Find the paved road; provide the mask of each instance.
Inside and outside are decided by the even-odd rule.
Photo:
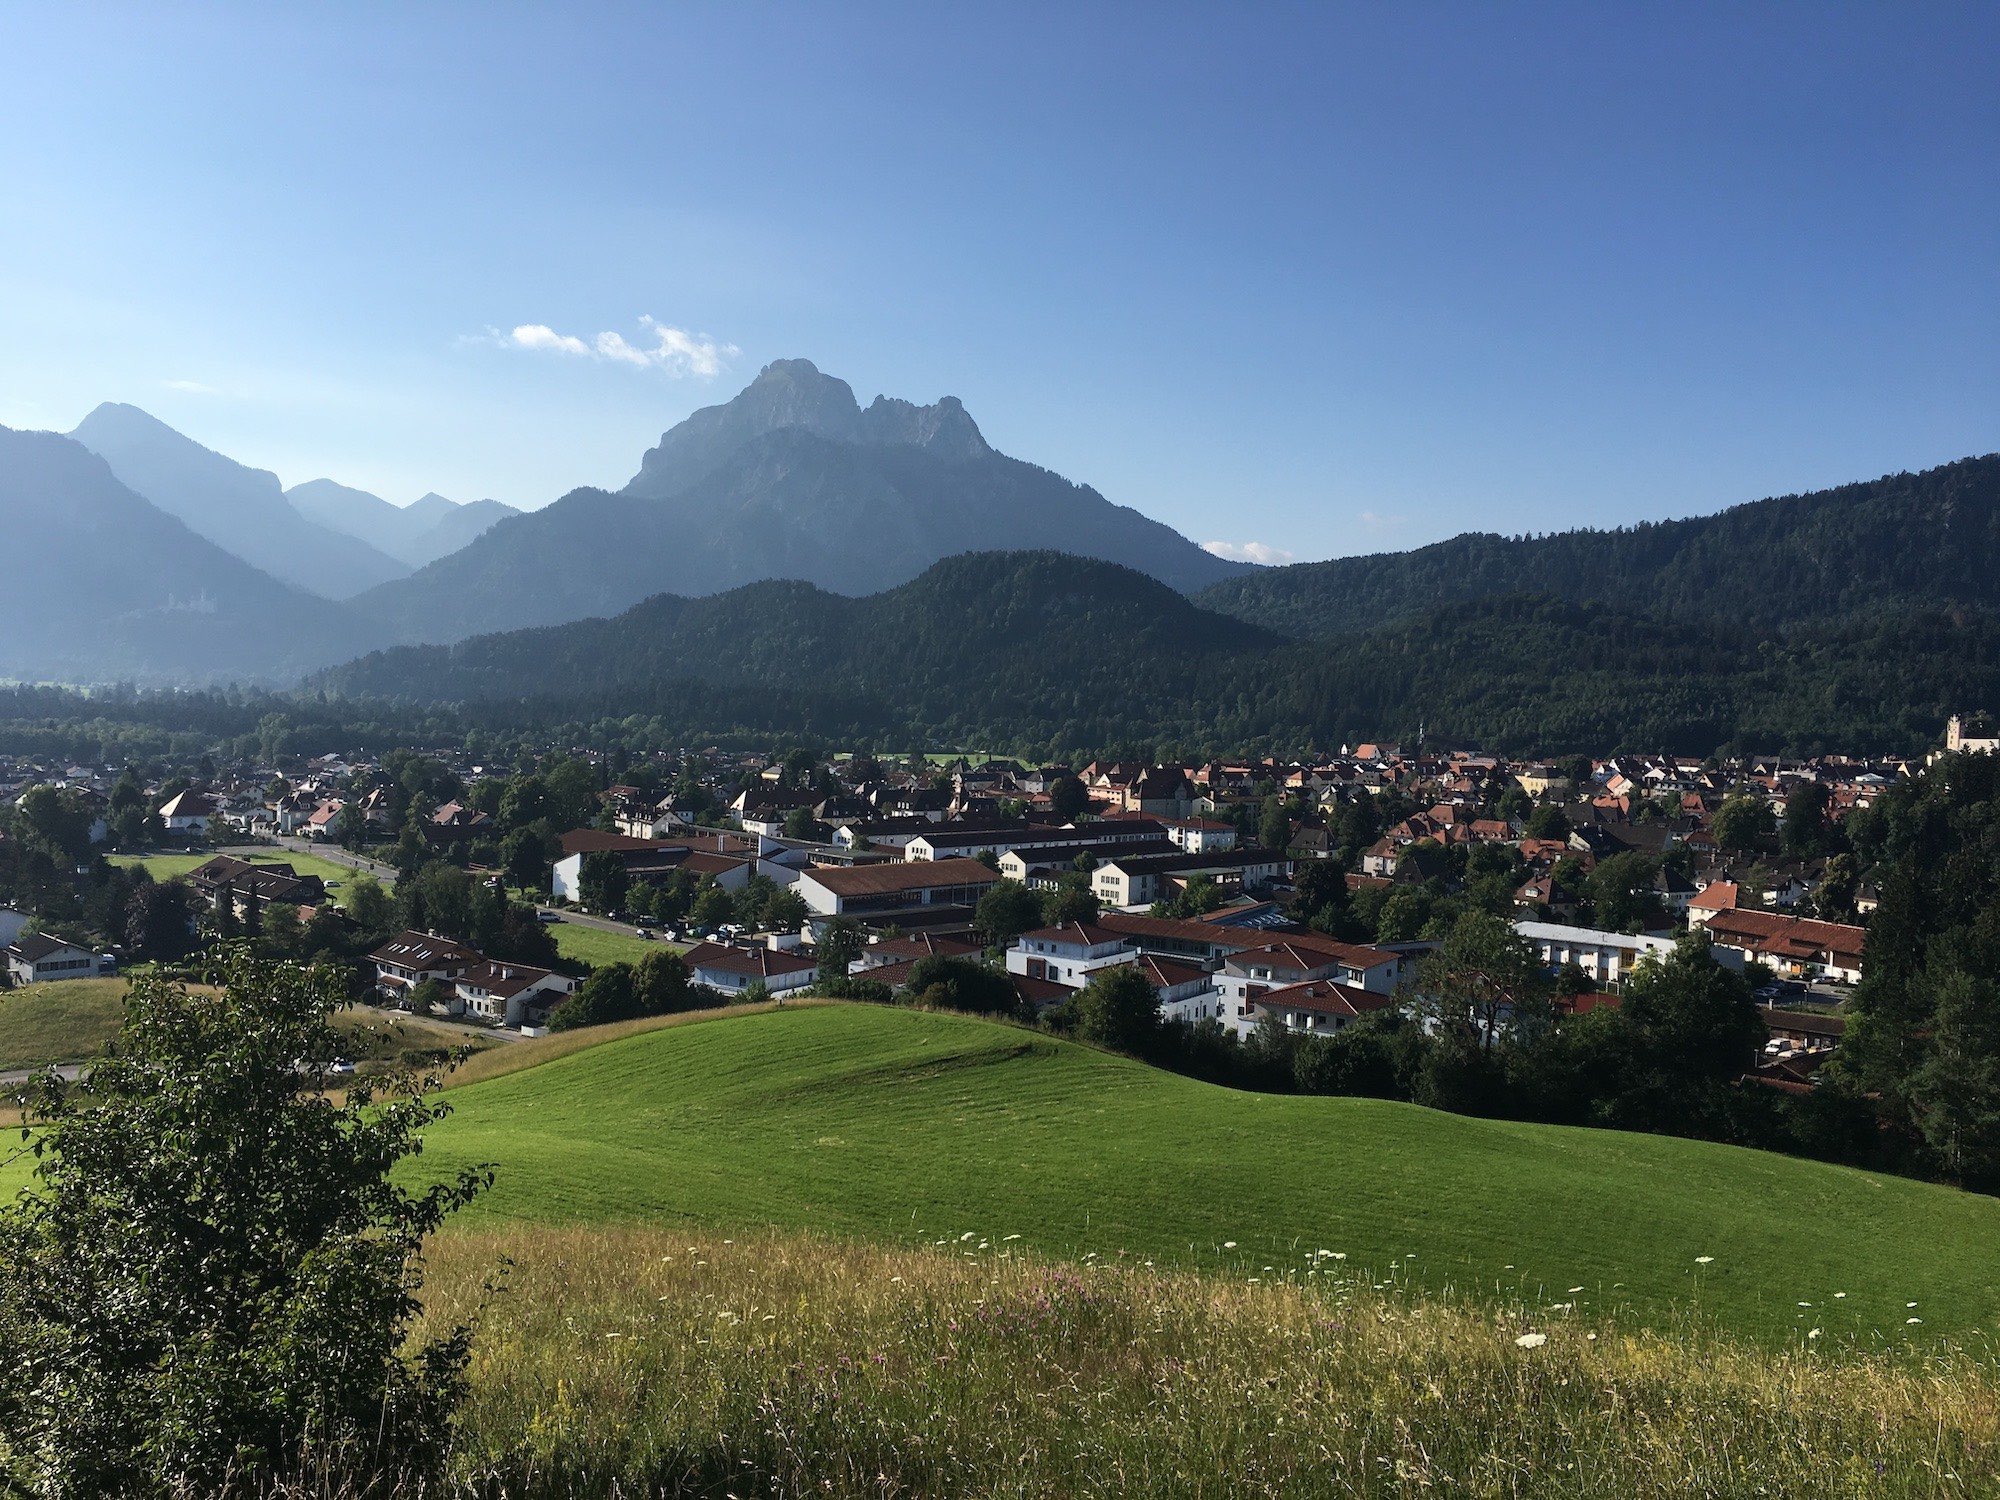
[[[42,1069],[14,1069],[0,1072],[0,1090],[11,1090],[27,1083],[31,1078],[40,1076]],[[61,1064],[53,1070],[64,1082],[74,1082],[83,1074],[86,1065],[76,1064]]]
[[[337,846],[289,836],[279,836],[273,841],[280,847],[293,852],[309,855],[373,875],[385,885],[394,885],[397,872],[393,867],[364,855],[357,855]],[[253,845],[220,850],[225,853],[241,853],[245,850],[269,852],[269,845]]]

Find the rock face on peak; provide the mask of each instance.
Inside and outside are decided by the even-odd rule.
[[[978,427],[957,397],[945,396],[932,405],[921,406],[896,398],[879,395],[861,416],[861,429],[869,442],[918,447],[940,456],[970,461],[993,454]]]
[[[485,632],[613,614],[663,590],[697,598],[767,579],[796,579],[848,596],[872,593],[910,581],[940,559],[971,551],[1039,548],[1126,564],[1185,593],[1249,569],[1212,556],[1170,528],[1051,472],[993,450],[959,399],[946,396],[927,406],[879,395],[864,409],[847,383],[796,358],[772,362],[733,400],[696,411],[662,436],[622,491],[578,490],[541,510],[506,519],[454,554],[365,596],[365,605],[410,640],[448,642]]]

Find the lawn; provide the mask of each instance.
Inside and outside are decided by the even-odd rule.
[[[0,1071],[86,1061],[99,1056],[118,1031],[123,1018],[127,979],[111,978],[51,982],[0,993]],[[359,1005],[336,1013],[332,1024],[349,1038],[350,1056],[362,1065],[414,1060],[439,1051],[469,1044],[477,1050],[500,1045],[496,1039],[421,1018]]]
[[[318,876],[331,887],[338,886],[334,893],[338,902],[344,905],[349,889],[359,873],[350,867],[316,855],[294,853],[286,850],[258,847],[198,852],[143,855],[111,855],[108,861],[114,865],[143,867],[159,882],[182,876],[224,851],[253,864],[287,864],[300,876]]]
[[[43,1067],[50,1064],[80,1061],[96,1056],[117,1030],[122,1019],[126,980],[111,978],[49,982],[0,993],[0,1070]]]
[[[972,1019],[864,1006],[786,1007],[632,1034],[452,1090],[453,1115],[430,1133],[425,1170],[494,1162],[499,1180],[470,1217],[477,1224],[686,1224],[724,1232],[770,1226],[907,1244],[978,1237],[1053,1254],[1199,1267],[1247,1278],[1277,1278],[1338,1255],[1343,1269],[1422,1290],[1660,1323],[1694,1311],[1732,1332],[1778,1340],[1823,1327],[1827,1341],[1897,1346],[1953,1334],[1979,1340],[2000,1326],[2000,1200],[1747,1150],[1663,1138],[1472,1119],[1381,1101],[1252,1095],[1207,1085],[1022,1030]],[[535,1056],[533,1042],[492,1060],[513,1067]]]
[[[677,946],[658,940],[649,941],[627,934],[588,927],[568,920],[549,926],[559,953],[565,958],[597,966],[618,962],[635,963],[648,953],[660,950],[681,951]]]

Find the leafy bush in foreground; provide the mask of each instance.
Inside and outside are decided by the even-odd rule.
[[[324,970],[260,962],[239,946],[221,957],[212,994],[143,973],[132,985],[119,1042],[92,1070],[88,1096],[66,1091],[48,1077],[34,1090],[24,1148],[39,1156],[36,1187],[0,1215],[0,1476],[47,1496],[259,1493],[292,1474],[333,1473],[355,1494],[435,1472],[448,1446],[470,1346],[467,1324],[454,1322],[407,1348],[421,1281],[416,1259],[426,1237],[482,1187],[488,1174],[472,1169],[414,1193],[390,1181],[391,1169],[420,1149],[419,1132],[444,1110],[414,1078],[388,1089],[357,1080],[340,1101],[323,1093],[343,1043],[328,1018],[343,1000],[338,979]]]

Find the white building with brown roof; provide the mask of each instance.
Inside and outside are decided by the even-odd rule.
[[[450,983],[453,1010],[493,1024],[513,1027],[545,1025],[549,1012],[576,989],[576,981],[564,975],[525,964],[485,959],[462,970]]]
[[[930,861],[909,861],[847,867],[811,866],[799,872],[795,888],[815,916],[849,916],[864,920],[887,920],[949,908],[965,908],[967,914],[985,892],[1002,877],[975,858],[949,858]]]
[[[774,995],[812,985],[818,972],[815,959],[766,946],[739,946],[705,942],[688,949],[683,956],[695,983],[729,994],[739,994],[759,984]]]
[[[15,987],[63,980],[93,978],[113,972],[115,965],[113,961],[89,948],[48,933],[30,933],[19,936],[1,952],[10,981]]]
[[[1022,934],[1004,955],[1009,973],[1052,981],[1075,989],[1085,984],[1098,969],[1134,962],[1139,955],[1137,946],[1128,936],[1089,924],[1073,922]]]
[[[1313,981],[1331,981],[1380,996],[1393,997],[1414,973],[1414,954],[1406,951],[1346,943],[1314,934],[1267,935],[1264,944],[1230,954],[1214,982],[1223,999],[1222,1023],[1246,1037],[1257,1026],[1257,1003],[1271,993]]]
[[[1329,979],[1317,979],[1266,991],[1251,1002],[1253,1025],[1269,1017],[1289,1031],[1304,1035],[1332,1035],[1364,1016],[1390,1010],[1398,1004],[1394,996]]]

